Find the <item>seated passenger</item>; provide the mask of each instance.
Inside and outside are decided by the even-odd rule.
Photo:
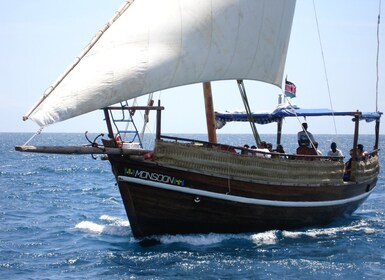
[[[309,148],[305,146],[301,146],[297,148],[296,153],[298,155],[317,155],[317,153],[315,149],[313,148]],[[313,157],[297,157],[299,159],[303,159],[312,160],[315,158]]]
[[[273,147],[271,143],[266,143],[266,148],[271,152],[272,151],[272,147]]]
[[[366,151],[364,151],[364,146],[362,144],[358,144],[357,147],[357,160],[367,160],[369,156],[368,152]]]
[[[331,148],[328,153],[328,156],[333,157],[343,157],[343,155],[341,151],[342,150],[337,149],[337,144],[334,142],[332,142],[330,148]]]
[[[353,153],[353,149],[351,149],[350,152],[350,156],[351,156],[349,160],[344,164],[344,172],[343,179],[344,181],[348,181],[350,180],[351,168],[352,157]]]
[[[245,155],[249,154],[248,148],[249,150],[249,145],[245,144],[243,147],[242,151],[241,149],[241,154],[245,154]]]
[[[276,149],[274,151],[278,153],[285,153],[285,152],[282,145],[280,144],[278,144]]]
[[[253,154],[259,157],[265,157],[270,158],[271,156],[270,152],[266,147],[258,148],[256,146],[252,146],[251,149],[256,152],[253,153]]]
[[[266,141],[261,141],[260,145],[259,143],[259,148],[263,149],[267,148],[267,144]]]
[[[282,145],[280,144],[278,144],[276,149],[272,150],[272,157],[277,158],[287,158],[287,156],[285,155],[278,155],[281,154],[285,154],[285,152]]]

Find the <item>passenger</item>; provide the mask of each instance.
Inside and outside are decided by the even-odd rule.
[[[296,149],[296,154],[299,155],[305,155],[309,156],[313,155],[317,155],[317,153],[315,149],[313,148],[309,148],[306,146],[301,146]],[[303,157],[297,156],[296,159],[307,160],[313,160],[316,158],[314,157]]]
[[[255,151],[255,152],[252,154],[257,156],[260,157],[264,157],[269,158],[271,157],[270,152],[266,147],[266,145],[263,146],[265,146],[264,148],[260,147],[262,148],[258,148],[255,146],[251,146],[251,149]],[[265,142],[264,142],[265,144],[267,143]]]
[[[257,155],[256,154],[255,150],[258,148],[254,145],[253,145],[249,148],[252,150],[251,154],[253,155]]]
[[[272,157],[275,158],[287,158],[287,156],[285,155],[278,155],[281,154],[285,154],[285,152],[282,145],[280,144],[278,144],[276,149],[272,150]]]
[[[260,146],[259,144],[259,148],[263,149],[267,148],[267,143],[265,141],[261,141]]]
[[[343,153],[337,148],[337,144],[334,142],[332,142],[330,148],[331,148],[328,152],[328,156],[333,157],[343,157]],[[338,159],[333,159],[336,160]]]
[[[266,147],[271,153],[272,149],[272,144],[270,143],[266,143]]]
[[[364,160],[368,159],[369,155],[367,151],[364,151],[364,146],[362,144],[358,144],[357,147],[357,160]]]
[[[344,181],[348,181],[350,180],[351,170],[351,165],[353,153],[353,149],[351,149],[350,152],[350,158],[344,165],[344,172],[343,179]]]
[[[307,123],[302,123],[302,126],[303,130],[297,133],[298,144],[300,147],[303,146],[311,148],[311,143],[314,143],[315,141],[313,135],[308,131],[307,130],[308,126]]]
[[[274,151],[278,153],[285,153],[285,152],[282,145],[280,144],[278,144],[276,149]]]
[[[243,149],[241,149],[241,154],[247,155],[248,154],[249,154],[248,148],[249,150],[249,145],[245,144],[243,147]]]

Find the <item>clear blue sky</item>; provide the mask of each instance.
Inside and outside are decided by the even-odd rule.
[[[1,85],[0,90],[0,132],[34,132],[39,128],[31,121],[21,121],[23,115],[84,48],[98,30],[108,21],[123,2],[122,0],[21,0],[17,1],[0,1],[0,55],[1,59],[0,68]],[[378,6],[378,0],[315,0],[332,102],[334,110],[354,110],[375,111],[376,51],[377,44],[376,37]],[[330,104],[313,7],[311,0],[297,0],[297,4],[285,72],[289,80],[297,85],[297,98],[293,99],[294,103],[303,108],[330,108]],[[202,133],[206,131],[204,117],[201,85],[194,85],[182,90],[177,89],[160,93],[166,110],[162,116],[164,132]],[[46,128],[46,132],[105,132],[102,112],[96,112],[91,114],[60,123]],[[280,89],[276,87],[254,82],[246,82],[246,89],[248,93],[252,110],[257,111],[271,110],[275,107]],[[212,83],[214,97],[215,109],[219,111],[241,109],[243,105],[235,82]],[[308,117],[309,129],[314,133],[334,133],[333,120],[328,117],[319,121]],[[385,51],[383,43],[380,49],[380,67],[379,110],[383,111],[385,103],[384,81],[385,73]],[[238,127],[234,124],[227,124],[219,133],[249,133],[249,125],[243,124]],[[353,122],[337,121],[337,134],[353,133]],[[300,129],[297,119],[284,122],[284,133],[295,133]],[[274,125],[259,127],[260,133],[274,133],[276,129]],[[379,38],[385,42],[385,15],[383,15]],[[363,133],[372,133],[374,126],[365,124],[360,127]],[[385,134],[385,124],[381,125],[381,133]]]

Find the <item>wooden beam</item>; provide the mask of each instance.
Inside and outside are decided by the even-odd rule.
[[[117,154],[124,155],[143,155],[151,151],[148,150],[138,149],[127,149],[104,147],[80,146],[16,146],[15,149],[16,151],[25,152],[39,153],[62,154],[104,154],[119,155]]]
[[[105,119],[108,131],[108,135],[109,139],[114,139],[114,135],[111,123],[109,112],[107,108],[104,108],[103,111],[104,111]]]
[[[106,109],[111,110],[130,110],[134,111],[139,110],[164,110],[164,107],[159,105],[157,106],[125,106],[121,107],[117,106],[112,106],[106,107]]]

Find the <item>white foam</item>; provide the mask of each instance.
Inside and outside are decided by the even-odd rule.
[[[208,234],[202,234],[180,235],[167,235],[159,236],[159,238],[160,242],[164,244],[181,243],[186,243],[192,245],[197,246],[206,245],[204,246],[210,245],[217,244],[227,240],[236,238],[241,239],[248,239],[248,235],[221,234],[218,234],[210,233]]]
[[[75,228],[80,230],[84,232],[95,234],[103,234],[119,236],[129,236],[131,231],[130,232],[129,222],[118,217],[114,217],[106,215],[102,215],[99,219],[103,221],[109,222],[106,224],[99,224],[94,222],[88,221],[83,221],[77,224]]]
[[[307,236],[309,237],[316,238],[324,236],[333,237],[337,236],[339,234],[349,232],[357,232],[361,231],[367,234],[371,234],[375,232],[375,229],[371,228],[366,220],[362,220],[344,227],[321,228],[314,229],[310,229],[305,231],[283,231],[282,233],[284,237],[291,238],[299,238],[303,236]]]
[[[115,217],[107,215],[101,215],[99,219],[103,221],[107,221],[114,225],[128,227],[130,225],[128,220],[120,218],[121,217]]]
[[[101,234],[103,231],[105,227],[104,225],[100,225],[89,221],[83,221],[79,223],[74,227],[76,228],[81,230],[81,231],[93,233]]]
[[[251,235],[251,239],[253,243],[259,246],[266,245],[272,245],[277,243],[278,241],[277,231],[268,231],[264,232],[258,233]]]

